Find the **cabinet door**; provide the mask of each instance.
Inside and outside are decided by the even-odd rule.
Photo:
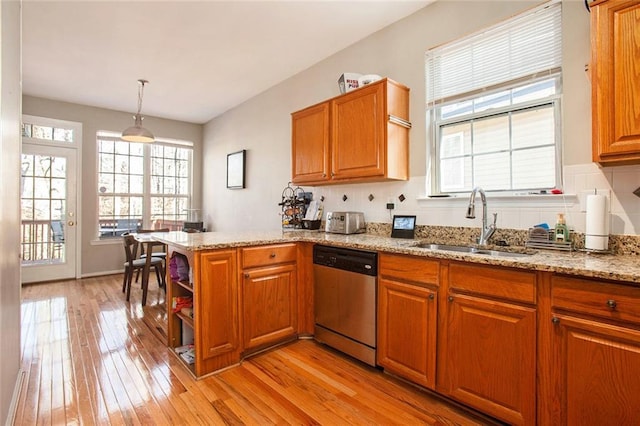
[[[436,292],[427,288],[384,279],[380,279],[378,297],[378,340],[377,363],[389,371],[421,385],[433,389],[435,385],[435,370],[437,311]]]
[[[640,424],[640,344],[640,331],[623,328],[593,321],[559,315],[553,318],[555,323],[554,350],[561,353],[555,373],[560,382],[556,387],[561,394],[561,407],[557,412],[565,418],[555,419],[555,424],[572,425],[625,425]]]
[[[200,278],[194,293],[194,302],[196,326],[196,343],[197,359],[204,360],[224,354],[238,349],[239,338],[238,315],[238,293],[236,269],[236,250],[222,250],[202,253],[199,260]]]
[[[329,162],[330,152],[329,138],[330,134],[329,127],[329,102],[320,104],[292,114],[292,181],[299,184],[306,183],[306,184],[326,181],[330,179]]]
[[[292,265],[283,265],[281,266],[267,267],[245,271],[243,281],[243,341],[245,350],[264,346],[296,336],[297,330],[296,267]]]
[[[331,166],[333,179],[346,179],[381,176],[385,174],[386,155],[385,142],[385,128],[387,120],[385,116],[385,84],[371,84],[355,91],[334,99],[332,103],[332,161]]]
[[[450,293],[446,307],[446,319],[439,357],[443,374],[438,380],[438,388],[448,395],[481,411],[512,424],[535,424],[536,392],[536,309]]]
[[[593,7],[591,17],[592,57],[591,61],[592,73],[592,109],[593,161],[605,164],[640,164],[640,89],[639,66],[640,38],[637,30],[640,26],[640,1],[622,1],[618,0],[599,3]]]

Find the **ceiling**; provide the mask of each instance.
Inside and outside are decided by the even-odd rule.
[[[136,112],[139,78],[150,80],[145,87],[142,114],[196,123],[204,123],[239,104],[388,25],[413,13],[432,1],[377,0],[341,1],[323,0],[263,1],[162,1],[85,0],[79,1],[23,0],[23,94],[116,110]]]

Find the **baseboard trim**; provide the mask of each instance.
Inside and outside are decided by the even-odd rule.
[[[5,424],[6,426],[10,426],[14,424],[15,419],[17,411],[19,399],[23,391],[23,387],[25,382],[25,378],[27,373],[24,369],[20,369],[17,376],[13,394],[9,408],[7,418]]]
[[[108,275],[122,274],[124,272],[123,268],[118,270],[106,271],[89,273],[83,274],[82,273],[81,278],[89,278]]]

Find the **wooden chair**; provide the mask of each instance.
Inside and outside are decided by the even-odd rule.
[[[123,293],[126,289],[126,300],[129,301],[133,276],[133,272],[144,270],[146,265],[147,259],[143,259],[137,258],[137,253],[139,244],[134,235],[123,235],[123,244],[125,249],[126,261],[124,264]],[[152,256],[150,262],[150,266],[154,268],[159,285],[164,288],[165,284],[164,277],[165,275],[162,258]],[[148,285],[148,279],[145,283],[143,279],[142,288],[143,293],[142,298],[142,306],[146,304]]]

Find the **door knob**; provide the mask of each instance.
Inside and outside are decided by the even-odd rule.
[[[68,226],[74,226],[75,224],[75,222],[71,220],[70,219],[67,223]]]

